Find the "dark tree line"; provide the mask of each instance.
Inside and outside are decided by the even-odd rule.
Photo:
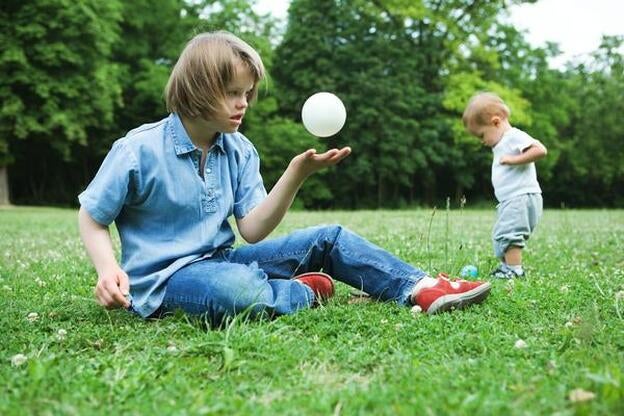
[[[0,102],[0,205],[10,193],[12,203],[75,205],[77,194],[90,180],[113,141],[135,126],[165,116],[162,92],[171,68],[186,41],[198,31],[225,29],[240,35],[260,51],[271,76],[242,127],[261,153],[263,174],[268,188],[275,182],[292,156],[306,148],[351,145],[355,153],[343,164],[309,179],[296,202],[307,208],[366,208],[440,204],[447,198],[492,201],[489,179],[491,153],[463,131],[460,119],[466,101],[477,90],[497,91],[512,107],[512,122],[546,143],[550,156],[537,164],[547,206],[623,206],[624,187],[624,129],[619,116],[624,113],[624,62],[622,37],[605,37],[599,49],[586,62],[569,64],[564,70],[549,68],[549,59],[558,53],[557,44],[535,49],[503,17],[512,0],[350,0],[292,0],[286,24],[255,14],[247,1],[201,1],[163,0],[154,8],[148,0],[130,2],[85,0],[70,3],[59,0],[4,1],[0,8]],[[308,95],[321,90],[332,91],[341,97],[349,111],[345,128],[327,141],[311,137],[300,124],[300,109]]]

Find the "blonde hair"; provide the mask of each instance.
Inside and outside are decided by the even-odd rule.
[[[248,96],[248,101],[253,101],[257,96],[258,83],[265,77],[265,69],[259,54],[248,44],[236,36],[226,31],[218,31],[199,34],[192,38],[186,45],[173,69],[165,88],[165,98],[167,110],[189,118],[210,118],[224,108],[226,96],[226,88],[236,74],[236,66],[241,63],[248,68],[254,79],[254,85]]]
[[[475,122],[480,125],[484,125],[488,124],[493,116],[497,116],[508,119],[511,113],[509,108],[499,96],[490,92],[482,92],[477,94],[476,94],[470,99],[462,117],[463,122],[465,127],[469,128]]]

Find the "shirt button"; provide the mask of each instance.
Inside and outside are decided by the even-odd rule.
[[[211,173],[211,169],[209,168],[207,169],[206,170],[207,173]]]

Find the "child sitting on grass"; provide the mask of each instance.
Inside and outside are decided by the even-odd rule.
[[[498,204],[497,209],[497,219],[493,229],[493,243],[495,255],[502,263],[491,273],[494,277],[508,279],[525,276],[522,264],[522,250],[542,215],[543,205],[541,191],[536,174],[535,161],[545,156],[547,151],[544,145],[523,131],[511,126],[509,120],[510,110],[500,97],[490,92],[475,94],[470,100],[463,114],[463,123],[467,130],[484,144],[493,149],[493,158],[491,178]]]
[[[336,165],[350,154],[351,148],[332,149],[320,155],[312,148],[294,157],[269,194],[265,190],[260,173],[260,159],[252,143],[238,130],[264,76],[264,67],[256,51],[236,36],[225,32],[199,34],[187,44],[173,70],[165,90],[166,103],[170,114],[162,120],[136,128],[114,143],[94,179],[80,196],[79,226],[81,236],[98,275],[95,297],[106,308],[124,307],[146,318],[181,309],[189,314],[202,315],[215,326],[226,318],[247,310],[251,316],[289,314],[315,305],[334,294],[334,282],[329,275],[380,300],[390,300],[406,306],[417,305],[430,314],[481,302],[489,295],[490,283],[433,278],[339,225],[312,227],[279,238],[264,240],[281,221],[305,179],[320,169]],[[116,225],[121,239],[121,265],[116,261],[108,227],[113,221]],[[227,221],[233,214],[239,233],[249,244],[233,248],[234,233]]]

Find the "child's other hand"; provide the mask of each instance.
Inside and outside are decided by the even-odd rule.
[[[348,156],[351,152],[351,147],[345,147],[341,149],[331,149],[321,154],[317,154],[315,149],[310,149],[294,157],[290,163],[290,166],[296,169],[306,177],[311,174],[323,168],[335,165]]]
[[[99,278],[94,292],[97,299],[98,303],[108,309],[112,309],[121,307],[128,308],[130,305],[127,295],[129,294],[129,280],[127,275],[120,267],[116,266],[99,276]]]
[[[507,155],[503,155],[499,160],[499,162],[502,166],[503,165],[511,164],[512,160],[511,156]]]

